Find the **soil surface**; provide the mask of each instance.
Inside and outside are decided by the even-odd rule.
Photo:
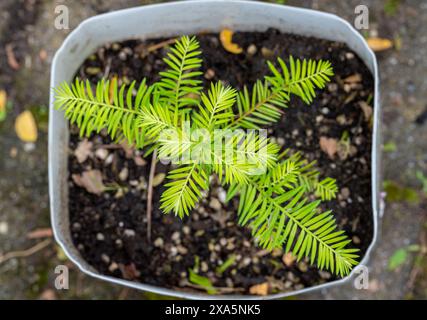
[[[146,234],[146,210],[147,186],[151,157],[143,159],[143,152],[131,149],[127,146],[114,144],[105,134],[96,135],[83,142],[76,128],[72,128],[69,161],[70,212],[72,239],[84,258],[102,273],[164,287],[197,290],[189,280],[188,270],[193,269],[201,275],[209,278],[219,293],[248,293],[253,285],[268,283],[269,293],[294,290],[333,280],[333,275],[312,267],[304,260],[298,263],[278,249],[270,253],[257,247],[248,230],[237,225],[236,216],[237,199],[228,204],[224,203],[224,190],[213,181],[214,186],[193,213],[182,221],[172,215],[164,215],[157,206],[163,188],[161,183],[154,189],[154,202],[152,240],[148,242]],[[371,135],[370,117],[373,88],[372,76],[361,60],[344,44],[280,33],[274,29],[263,33],[236,33],[232,40],[245,50],[237,56],[224,50],[216,34],[198,35],[203,55],[204,85],[220,80],[241,89],[245,84],[249,86],[268,73],[267,60],[275,61],[278,55],[286,60],[289,55],[300,58],[323,59],[331,61],[335,75],[325,90],[319,92],[312,105],[308,106],[293,98],[281,121],[270,128],[269,133],[280,145],[302,153],[305,158],[318,161],[317,165],[322,175],[336,178],[341,192],[337,199],[324,204],[325,208],[333,209],[340,228],[344,229],[363,255],[372,239],[372,222],[370,169]],[[121,83],[147,78],[151,82],[158,79],[158,72],[166,69],[162,59],[168,49],[167,45],[153,52],[149,48],[167,39],[143,41],[137,40],[108,44],[86,60],[76,76],[95,83],[103,77],[117,77]],[[91,194],[76,184],[76,175],[98,169],[102,174],[102,181],[110,190],[99,195]],[[325,139],[338,146],[338,151],[329,155],[319,142]],[[160,183],[167,168],[158,165],[156,171],[157,179]],[[87,152],[86,160],[78,159],[79,149]],[[217,269],[227,261],[232,265],[222,272]]]

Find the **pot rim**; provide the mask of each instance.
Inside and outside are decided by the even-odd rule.
[[[49,141],[49,186],[51,217],[53,233],[55,238],[69,259],[83,272],[95,278],[137,289],[179,298],[194,299],[240,299],[253,300],[276,299],[306,293],[339,285],[349,282],[358,271],[358,267],[366,264],[378,237],[378,218],[382,217],[384,207],[379,195],[379,174],[378,170],[380,158],[380,139],[379,135],[380,125],[380,105],[379,78],[377,61],[374,53],[368,46],[361,35],[345,20],[333,14],[319,11],[276,4],[242,0],[188,0],[188,1],[161,3],[119,10],[94,16],[84,20],[68,35],[54,56],[51,69],[51,89],[57,83],[54,72],[58,66],[60,57],[67,54],[66,50],[84,29],[90,28],[91,24],[96,23],[107,18],[120,17],[133,11],[154,8],[172,8],[190,4],[196,4],[200,6],[208,4],[221,4],[231,3],[246,6],[253,6],[258,9],[273,8],[279,10],[287,10],[294,13],[303,14],[313,14],[324,19],[329,19],[340,23],[350,31],[357,40],[363,40],[364,45],[363,49],[371,61],[371,66],[367,65],[374,78],[374,120],[371,153],[371,170],[373,229],[373,234],[371,242],[363,258],[357,267],[345,278],[297,290],[272,294],[264,296],[240,295],[210,295],[203,293],[181,291],[137,282],[130,281],[101,274],[96,271],[85,266],[79,260],[71,252],[61,233],[59,220],[55,211],[54,200],[61,201],[56,199],[54,177],[55,173],[52,167],[52,160],[54,151],[52,147],[52,141],[57,138],[54,134],[54,123],[52,115],[56,111],[53,107],[54,94],[52,89],[50,94]]]

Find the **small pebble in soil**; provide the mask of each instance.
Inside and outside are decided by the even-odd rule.
[[[122,181],[126,181],[128,177],[129,173],[128,168],[124,167],[120,172],[119,175],[119,179]]]
[[[360,244],[361,241],[359,237],[355,236],[353,236],[352,239],[353,243],[357,245]]]
[[[173,246],[170,248],[170,255],[172,256],[176,256],[178,254],[178,250],[177,247]]]
[[[105,236],[101,233],[97,233],[96,238],[98,241],[104,241],[105,240]]]
[[[111,154],[106,158],[105,162],[104,160],[105,165],[109,165],[113,162],[114,158],[114,154]]]
[[[109,154],[107,150],[103,148],[98,148],[100,149],[97,149],[95,153],[96,157],[100,159],[101,160],[105,160],[107,158]]]
[[[195,234],[196,237],[200,237],[204,235],[205,234],[205,230],[197,230]]]
[[[307,264],[301,261],[298,265],[298,269],[303,272],[307,272],[308,268]]]
[[[344,186],[341,190],[341,193],[340,194],[343,200],[349,199],[347,198],[350,196],[350,192],[349,188],[345,187]]]
[[[121,248],[123,247],[123,241],[120,239],[116,239],[115,243],[116,247],[120,249]]]
[[[116,262],[112,262],[109,267],[110,268],[108,268],[110,272],[113,272],[119,269],[119,267],[117,263]]]
[[[347,52],[345,55],[346,59],[350,60],[354,58],[355,57],[354,53],[350,52]]]
[[[342,126],[346,124],[347,120],[346,122],[346,118],[345,115],[340,115],[338,116],[337,116],[336,120],[338,124],[342,125]]]
[[[180,233],[177,231],[176,231],[172,234],[171,238],[174,242],[178,242],[180,239]]]
[[[243,267],[244,266],[249,266],[247,265],[251,264],[251,258],[249,257],[245,257],[242,262]]]
[[[227,250],[232,251],[236,248],[235,247],[234,243],[230,242],[229,242],[226,247]]]
[[[252,56],[256,54],[257,52],[257,48],[255,44],[252,44],[248,46],[247,51],[248,55]]]
[[[76,222],[72,224],[72,230],[75,231],[80,231],[81,229],[81,224],[77,222]]]
[[[126,237],[134,237],[136,234],[134,230],[130,229],[125,229],[124,234]]]
[[[202,261],[200,265],[201,267],[201,271],[203,272],[207,272],[209,268],[207,263],[204,261]]]
[[[177,247],[179,254],[186,255],[188,253],[188,249],[185,247],[181,245],[178,245]]]
[[[274,56],[274,52],[271,50],[265,47],[262,47],[261,50],[262,56],[267,59],[269,59],[273,57]]]
[[[209,68],[210,69],[207,69],[204,75],[205,79],[210,80],[212,80],[215,76],[215,72],[214,70]]]
[[[335,83],[329,83],[327,87],[328,87],[328,91],[331,92],[336,92],[338,89],[338,85]]]
[[[221,203],[225,204],[226,202],[226,192],[223,188],[219,188],[218,191],[218,198]]]
[[[321,123],[323,121],[324,117],[322,115],[318,115],[317,117],[316,115],[316,123]]]
[[[325,107],[321,109],[321,112],[326,115],[329,114],[330,110],[326,107]]]
[[[191,231],[190,227],[186,226],[183,226],[183,230],[182,228],[184,234],[187,235],[189,235]]]
[[[110,257],[104,253],[101,255],[101,259],[104,263],[109,264],[110,262]]]
[[[159,248],[163,247],[164,243],[164,241],[161,237],[157,237],[159,238],[156,238],[154,242],[154,246]]]
[[[216,198],[212,198],[210,201],[209,206],[213,209],[217,211],[221,210],[222,206],[220,201]]]
[[[331,274],[329,272],[320,270],[318,272],[321,278],[326,280],[331,278]]]

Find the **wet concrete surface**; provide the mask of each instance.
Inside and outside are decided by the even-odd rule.
[[[71,1],[1,0],[0,5],[0,88],[7,91],[11,105],[6,120],[0,123],[0,256],[7,252],[28,249],[41,240],[28,239],[27,234],[36,228],[50,227],[49,219],[47,173],[47,114],[50,63],[54,53],[68,33],[87,17],[107,11],[139,5],[145,1],[122,0],[118,1]],[[427,84],[427,5],[424,1],[402,0],[395,11],[385,8],[383,1],[295,1],[287,4],[317,9],[335,13],[353,23],[355,17],[354,8],[361,3],[367,5],[370,13],[370,28],[366,33],[391,39],[401,45],[378,55],[381,76],[382,130],[384,143],[396,145],[395,151],[383,153],[382,174],[384,180],[391,180],[403,186],[420,190],[421,186],[414,174],[418,169],[427,175],[427,121],[422,123],[420,116],[427,108],[426,96]],[[395,251],[410,244],[418,244],[425,231],[424,224],[426,220],[426,199],[421,196],[421,202],[388,202],[380,227],[382,233],[368,265],[370,285],[368,289],[357,290],[351,282],[346,285],[297,297],[301,299],[327,298],[362,299],[380,299],[427,298],[426,288],[417,284],[427,282],[417,280],[424,275],[418,271],[414,277],[414,262],[416,253],[410,253],[406,262],[396,270],[388,270],[389,259]],[[121,288],[85,276],[68,262],[55,244],[51,243],[44,249],[26,258],[10,259],[0,265],[0,299],[51,298],[65,299],[72,298],[92,299],[151,298],[155,296]],[[36,116],[39,129],[39,138],[35,144],[23,144],[14,133],[14,120],[19,113],[29,108]],[[60,264],[70,265],[70,290],[54,291],[55,266]],[[54,27],[55,7],[64,3],[70,11],[70,30],[58,30]],[[11,44],[20,68],[14,71],[8,64],[5,49]]]

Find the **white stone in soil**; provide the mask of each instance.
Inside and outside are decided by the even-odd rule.
[[[155,239],[154,244],[155,247],[163,247],[164,243],[164,240],[162,238],[158,237],[159,238]]]
[[[222,206],[220,202],[217,198],[212,198],[210,201],[209,206],[213,209],[217,211],[221,210]]]

